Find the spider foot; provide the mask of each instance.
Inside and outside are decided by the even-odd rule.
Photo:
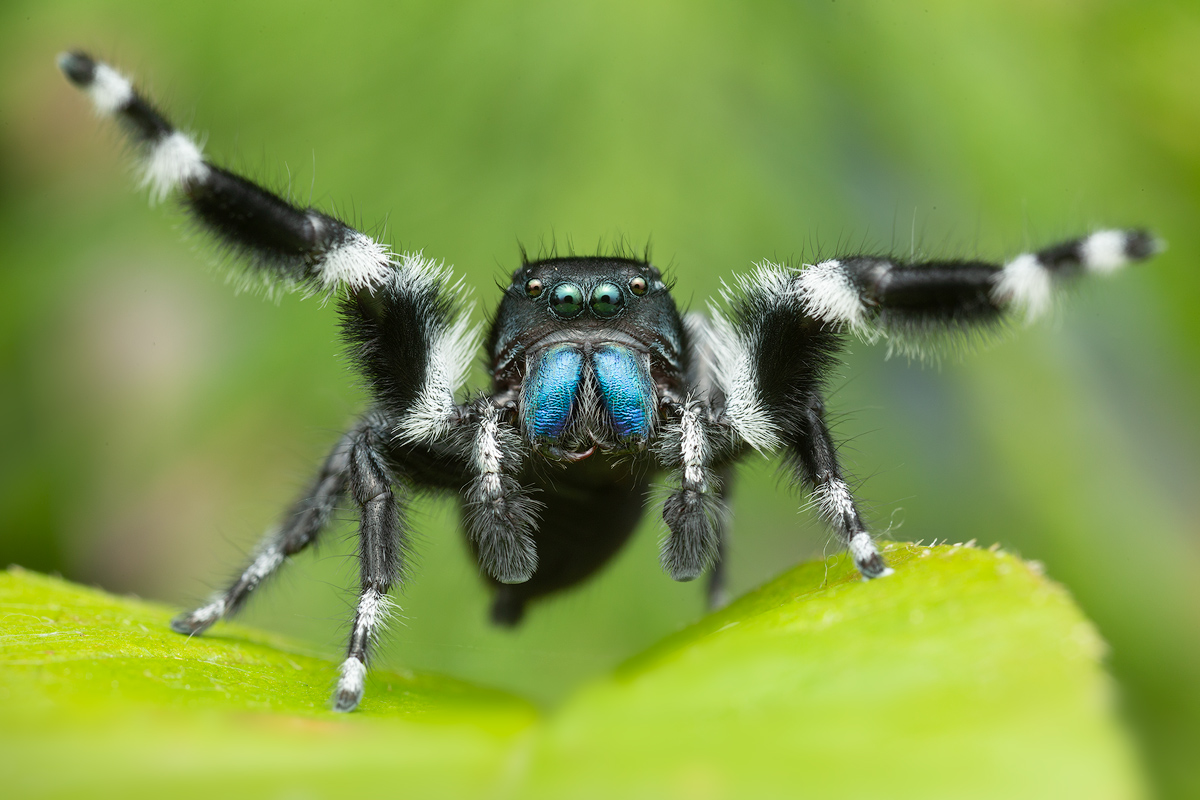
[[[224,615],[226,608],[224,599],[219,599],[192,611],[177,616],[171,620],[170,627],[174,632],[189,636],[202,634]]]
[[[853,537],[849,544],[849,549],[857,567],[865,580],[869,580],[893,574],[894,570],[887,565],[875,546],[869,534],[865,532],[860,532]]]
[[[343,713],[347,713],[355,710],[363,697],[366,671],[366,664],[357,657],[351,656],[344,661],[340,669],[341,674],[333,698],[333,711]]]

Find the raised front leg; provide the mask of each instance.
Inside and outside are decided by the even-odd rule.
[[[121,73],[79,51],[59,56],[59,66],[70,81],[90,95],[98,114],[115,117],[132,138],[140,157],[144,184],[156,201],[178,192],[188,213],[225,246],[250,264],[252,277],[267,288],[303,287],[316,291],[331,291],[344,284],[356,291],[372,291],[387,282],[394,272],[396,258],[385,246],[330,215],[311,208],[300,208],[249,180],[206,161],[196,140],[173,126]]]
[[[810,315],[836,330],[847,330],[867,340],[886,338],[893,349],[914,354],[937,348],[946,333],[969,336],[1016,318],[1029,323],[1047,314],[1053,308],[1059,288],[1080,275],[1105,275],[1155,254],[1162,246],[1153,236],[1141,230],[1104,230],[1017,256],[1002,264],[975,260],[948,260],[908,262],[890,257],[851,255],[825,260],[795,273],[767,264],[755,277],[791,297]]]
[[[714,421],[730,430],[732,438],[765,453],[785,446],[800,479],[811,487],[820,510],[849,549],[865,578],[879,577],[888,571],[867,533],[838,463],[820,400],[847,333],[871,341],[886,339],[894,349],[921,354],[945,341],[953,343],[1016,317],[1036,318],[1051,308],[1055,286],[1083,273],[1106,274],[1156,253],[1160,243],[1142,230],[1105,230],[1018,256],[1003,264],[972,261],[905,262],[887,257],[848,254],[794,270],[765,262],[727,291],[728,311],[714,311],[711,323],[689,325],[706,342],[697,352],[713,366],[703,371],[716,387]]]

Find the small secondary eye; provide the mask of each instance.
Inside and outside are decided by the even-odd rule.
[[[525,291],[528,297],[533,298],[539,297],[542,294],[544,286],[541,280],[535,278],[528,281],[525,285]]]
[[[644,277],[636,276],[630,282],[630,289],[634,295],[641,296],[645,294],[648,288],[648,282]]]
[[[601,317],[611,317],[617,315],[624,306],[624,297],[620,288],[613,283],[603,282],[596,286],[591,294],[590,305],[594,313]]]
[[[571,283],[561,283],[553,288],[549,301],[552,313],[561,318],[570,318],[576,316],[582,311],[584,303],[582,290],[578,285]]]

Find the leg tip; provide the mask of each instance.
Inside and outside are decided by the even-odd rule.
[[[689,582],[699,578],[709,567],[714,565],[718,558],[718,546],[714,528],[698,530],[686,530],[681,533],[672,532],[663,545],[660,555],[660,565],[674,581]]]
[[[720,610],[729,605],[731,599],[729,594],[725,589],[721,589],[710,592],[708,596],[708,612],[714,612]]]
[[[667,566],[667,570],[672,580],[679,582],[689,582],[698,578],[703,572],[703,568],[688,564],[675,564]]]
[[[865,580],[870,580],[888,575],[893,572],[887,565],[875,546],[869,534],[864,531],[860,531],[852,537],[849,543],[849,549],[854,562]]]
[[[862,573],[864,581],[868,581],[893,575],[895,571],[894,569],[884,565],[880,571],[873,573],[868,573],[865,569]]]
[[[342,664],[340,668],[341,675],[336,689],[332,699],[332,710],[339,713],[347,713],[355,710],[360,703],[364,694],[366,669],[365,663],[355,656],[350,656]]]
[[[525,613],[525,600],[506,586],[502,586],[496,592],[490,610],[490,619],[493,624],[501,627],[512,628],[520,623]]]
[[[355,711],[361,701],[363,694],[361,686],[357,691],[347,691],[339,689],[335,694],[333,698],[332,710],[337,713],[349,713]]]
[[[538,560],[536,549],[531,539],[526,535],[491,542],[490,546],[480,549],[479,560],[489,574],[500,584],[521,584],[530,580],[537,570]]]
[[[172,631],[186,636],[198,635],[210,628],[224,613],[224,603],[216,602],[177,616],[169,624]]]
[[[509,569],[499,569],[493,576],[499,583],[507,585],[514,585],[526,583],[532,578],[535,569],[515,568]]]
[[[56,60],[59,68],[72,84],[85,88],[93,82],[95,75],[96,62],[84,53],[77,51],[60,53]]]
[[[1138,229],[1127,232],[1125,244],[1126,255],[1132,260],[1143,260],[1163,252],[1167,249],[1166,241],[1145,230]]]

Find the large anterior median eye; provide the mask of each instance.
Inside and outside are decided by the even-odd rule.
[[[582,311],[584,303],[582,290],[578,285],[571,283],[561,283],[554,287],[549,298],[549,303],[552,313],[561,318],[570,318],[576,316]]]
[[[620,288],[613,283],[603,282],[596,286],[592,292],[590,300],[590,306],[596,315],[602,317],[611,317],[617,315],[621,310],[624,304],[624,297]]]

